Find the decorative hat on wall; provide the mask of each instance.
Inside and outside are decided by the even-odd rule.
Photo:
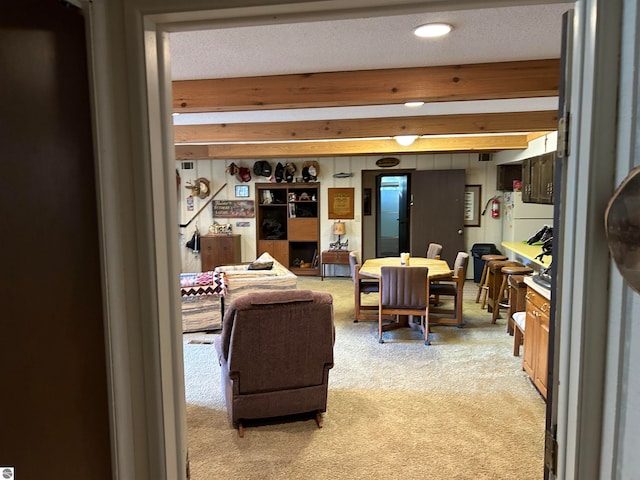
[[[311,161],[305,161],[303,164],[303,169],[306,167],[309,179],[304,181],[316,181],[319,173],[319,165],[317,161],[313,160]],[[303,174],[303,180],[304,178],[304,172]]]

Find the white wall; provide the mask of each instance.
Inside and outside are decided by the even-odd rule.
[[[466,171],[465,183],[482,185],[482,206],[493,196],[502,192],[496,191],[496,161],[480,162],[477,153],[433,154],[399,155],[400,162],[397,167],[381,169],[374,163],[382,156],[327,157],[315,158],[320,165],[318,179],[321,184],[321,222],[320,233],[322,250],[329,248],[329,243],[335,240],[331,232],[332,221],[327,218],[327,188],[353,187],[355,192],[355,218],[347,222],[347,236],[350,250],[363,251],[362,233],[363,219],[361,212],[362,170],[392,171],[396,169],[438,170],[462,169]],[[217,160],[196,160],[192,170],[181,170],[181,161],[175,162],[181,176],[177,224],[186,224],[193,216],[211,197],[203,199],[194,197],[194,211],[187,211],[186,200],[190,192],[184,185],[200,176],[210,180],[212,193],[227,184],[215,199],[222,200],[235,200],[235,186],[242,183],[224,171],[231,161]],[[179,238],[183,273],[201,271],[200,258],[184,245],[193,236],[196,226],[201,234],[207,233],[214,220],[211,204],[186,228],[181,228]],[[465,245],[468,252],[474,243],[494,243],[499,246],[502,233],[502,219],[493,219],[488,213],[481,218],[481,227],[465,227]],[[256,255],[255,219],[214,219],[219,223],[232,223],[234,233],[241,235],[242,261],[252,261]],[[255,201],[255,182],[267,182],[266,178],[253,175],[254,160],[233,161],[239,166],[248,167],[252,173],[252,180],[244,185],[249,185],[250,199]],[[282,163],[291,162],[297,166],[299,174],[303,162],[311,159],[289,159],[269,159],[273,170],[278,161]],[[333,174],[342,172],[353,173],[352,177],[334,179]],[[249,221],[249,227],[236,227],[236,221]],[[473,279],[473,269],[469,268],[468,277]],[[336,267],[335,274],[345,275]],[[369,238],[371,234],[365,234],[365,238]]]
[[[514,163],[519,163],[526,159],[538,156],[547,153],[556,151],[557,147],[557,132],[554,131],[537,138],[529,142],[529,148],[522,150],[508,150],[497,152],[493,155],[493,161],[498,165]]]

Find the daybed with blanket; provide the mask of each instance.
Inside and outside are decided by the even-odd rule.
[[[226,287],[226,293],[224,297],[222,308],[224,313],[224,305],[228,305],[236,298],[244,294],[261,291],[297,289],[297,276],[272,257],[270,254],[265,252],[261,255],[251,264],[223,266],[216,267],[215,272],[218,274],[223,274]],[[252,267],[262,268],[269,265],[270,263],[272,268],[255,270]]]

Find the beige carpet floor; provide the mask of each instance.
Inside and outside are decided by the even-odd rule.
[[[513,338],[506,334],[504,319],[491,326],[489,314],[474,303],[476,285],[468,281],[465,293],[465,325],[463,329],[447,326],[433,326],[430,346],[424,346],[418,326],[385,333],[385,344],[377,343],[377,322],[353,322],[353,287],[350,279],[324,279],[299,277],[299,288],[328,291],[333,294],[336,326],[335,365],[331,371],[327,411],[322,429],[317,428],[313,419],[300,419],[280,423],[270,422],[245,428],[245,437],[241,440],[229,422],[220,386],[220,374],[212,341],[215,334],[184,334],[185,377],[191,478],[195,480],[230,479],[537,479],[543,478],[545,403],[521,368],[521,357],[512,356]]]

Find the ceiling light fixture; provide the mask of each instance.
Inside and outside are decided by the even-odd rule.
[[[405,107],[412,108],[416,108],[421,106],[424,105],[425,102],[421,101],[412,101],[408,102],[405,102],[404,105]]]
[[[414,142],[418,137],[418,135],[399,135],[394,137],[395,141],[400,145],[403,146],[409,146],[414,143]]]
[[[452,25],[444,23],[432,23],[419,26],[414,29],[414,34],[419,37],[424,38],[431,38],[443,36],[451,32],[453,28]]]

